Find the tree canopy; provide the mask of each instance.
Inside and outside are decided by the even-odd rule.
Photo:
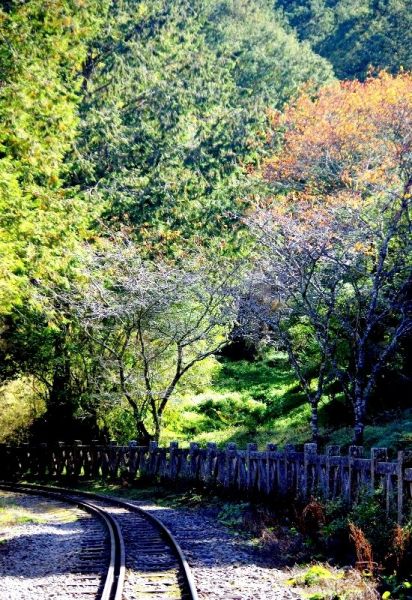
[[[297,30],[300,39],[309,41],[314,50],[322,56],[327,57],[334,67],[336,75],[341,79],[348,78],[365,78],[370,68],[385,69],[393,73],[397,72],[402,68],[409,71],[412,67],[411,56],[412,46],[411,23],[412,17],[408,0],[277,0],[276,6],[282,8],[291,26]]]
[[[327,62],[315,55],[307,44],[300,44],[294,34],[286,32],[268,4],[260,0],[227,2],[219,0],[197,2],[157,0],[151,3],[131,1],[113,5],[100,36],[89,49],[87,86],[81,109],[81,129],[73,157],[71,183],[97,198],[107,223],[119,222],[131,225],[139,236],[152,244],[157,239],[173,249],[186,239],[216,234],[226,227],[225,211],[234,210],[236,200],[247,183],[245,176],[249,165],[257,165],[264,150],[265,111],[268,106],[279,107],[298,90],[299,86],[310,79],[314,88],[331,77],[331,69]]]
[[[313,430],[317,437],[316,405],[324,391],[325,381],[336,379],[353,406],[355,415],[355,444],[362,441],[367,406],[380,374],[389,364],[404,338],[412,333],[411,278],[411,251],[412,233],[410,220],[412,173],[410,129],[412,120],[412,77],[408,74],[393,76],[382,74],[363,83],[355,82],[337,83],[324,87],[315,97],[304,94],[282,114],[274,115],[274,124],[283,130],[280,151],[265,163],[265,176],[277,195],[258,205],[248,221],[264,251],[261,266],[264,295],[273,299],[261,301],[258,313],[274,329],[288,350],[292,364],[314,407]],[[306,378],[293,342],[294,331],[284,326],[307,323],[311,337],[315,339],[320,363],[316,371],[317,393]]]
[[[311,403],[313,433],[316,438],[318,405],[333,392],[353,403],[359,440],[367,408],[384,377],[408,380],[410,293],[410,191],[411,65],[410,13],[406,0],[290,0],[102,0],[6,0],[0,7],[0,400],[7,404],[6,435],[12,436],[12,402],[32,424],[32,435],[79,437],[111,436],[111,418],[130,423],[141,439],[160,436],[173,398],[175,415],[181,410],[181,393],[192,380],[185,371],[208,371],[207,381],[227,357],[247,348],[252,328],[254,349],[243,353],[259,367],[269,345],[287,354],[303,398],[303,389]],[[244,272],[251,273],[245,289]],[[30,397],[36,410],[26,408]]]
[[[88,42],[94,35],[105,12],[105,3],[89,2],[86,7],[83,2],[29,0],[28,2],[7,2],[0,10],[0,71],[1,75],[0,104],[0,313],[8,312],[27,295],[30,281],[49,273],[59,277],[67,267],[65,251],[81,237],[87,227],[90,209],[77,196],[65,191],[62,186],[65,169],[64,160],[75,138],[78,121],[77,108],[81,86],[81,72]]]

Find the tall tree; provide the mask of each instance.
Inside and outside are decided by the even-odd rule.
[[[303,319],[310,324],[321,358],[317,385],[324,384],[325,372],[336,378],[354,408],[354,442],[362,442],[367,406],[380,374],[393,357],[402,342],[412,331],[412,231],[410,218],[412,175],[411,147],[412,101],[412,76],[404,74],[394,77],[382,72],[377,79],[330,86],[321,90],[316,98],[304,95],[282,115],[275,116],[276,125],[283,130],[283,147],[266,165],[266,179],[280,195],[267,204],[259,207],[249,221],[264,251],[262,266],[267,293],[276,303],[268,314],[267,303],[262,311],[278,331],[287,347],[300,380],[304,383],[287,336],[280,318]],[[316,408],[316,394],[309,388],[312,406]]]
[[[63,187],[66,173],[65,157],[73,143],[78,125],[77,109],[82,85],[82,71],[88,43],[96,33],[107,9],[108,2],[72,0],[12,0],[1,5],[0,13],[0,303],[1,360],[0,378],[43,370],[55,383],[49,389],[49,407],[55,415],[53,427],[63,420],[62,405],[70,406],[69,365],[65,326],[51,332],[47,326],[47,316],[36,302],[36,290],[40,281],[63,282],[70,274],[74,249],[89,233],[88,229],[95,210],[73,191]],[[22,356],[15,350],[23,345],[27,348]],[[40,361],[35,370],[33,363],[36,357]],[[29,345],[35,338],[37,344]],[[16,347],[9,347],[12,340]],[[26,332],[25,344],[22,337]]]
[[[91,250],[84,266],[85,285],[63,293],[62,297],[77,316],[78,326],[90,339],[92,353],[98,357],[99,368],[93,381],[95,394],[103,404],[109,398],[108,406],[112,409],[116,402],[125,402],[134,419],[136,435],[141,443],[147,444],[150,439],[159,439],[165,407],[187,373],[199,363],[218,351],[226,341],[226,336],[237,314],[237,300],[233,288],[235,268],[213,265],[201,257],[186,257],[184,264],[178,266],[164,262],[143,259],[137,247],[125,237],[113,241],[104,249]]]

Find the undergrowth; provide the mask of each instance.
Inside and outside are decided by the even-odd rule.
[[[281,446],[287,443],[301,444],[310,440],[310,408],[284,353],[272,351],[253,362],[244,360],[234,361],[223,359],[215,363],[210,378],[205,377],[206,384],[203,388],[199,384],[196,393],[190,392],[172,400],[167,412],[161,443],[166,444],[175,439],[185,445],[189,440],[201,443],[214,442],[221,446],[233,441],[240,446],[255,440],[262,449],[268,442],[275,442]],[[412,409],[406,408],[402,410],[387,410],[374,416],[365,428],[365,447],[389,447],[392,451],[412,446]],[[340,394],[332,394],[332,399],[326,396],[322,398],[319,407],[320,436],[323,442],[345,446],[351,443],[353,432],[351,427],[352,411]]]

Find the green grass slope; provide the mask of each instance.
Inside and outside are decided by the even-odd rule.
[[[221,360],[216,368],[207,387],[195,395],[185,395],[172,403],[161,441],[164,444],[174,440],[184,443],[195,441],[200,443],[213,442],[223,445],[229,442],[234,442],[241,446],[254,441],[262,448],[268,441],[281,445],[288,443],[301,444],[311,439],[309,423],[310,411],[304,394],[301,390],[285,354],[280,352],[270,352],[262,359],[254,362]],[[376,415],[365,431],[365,446],[385,446],[394,450],[412,446],[412,409]],[[322,398],[319,409],[319,418],[322,438],[324,443],[347,445],[351,442],[351,409],[338,394],[334,399]]]

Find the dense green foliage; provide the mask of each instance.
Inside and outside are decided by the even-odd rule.
[[[48,2],[32,0],[28,2],[9,2],[0,12],[0,74],[2,83],[0,89],[0,265],[0,313],[6,313],[28,293],[27,284],[29,280],[48,275],[55,277],[63,275],[68,266],[66,250],[81,238],[87,224],[87,215],[90,209],[75,196],[63,190],[64,158],[74,140],[77,124],[76,109],[81,82],[80,72],[85,55],[87,42],[93,35],[105,10],[101,2],[89,2],[87,8],[80,2]]]
[[[150,3],[132,0],[113,4],[105,28],[89,50],[86,91],[81,108],[81,129],[74,153],[71,182],[98,199],[106,220],[132,225],[140,237],[151,243],[157,239],[176,251],[184,239],[195,237],[197,241],[220,231],[228,237],[226,211],[235,209],[235,199],[245,195],[245,171],[259,163],[264,152],[265,109],[269,106],[278,108],[309,79],[316,86],[331,77],[331,67],[312,52],[308,45],[299,43],[293,34],[285,32],[268,3],[262,0],[229,2],[221,0],[196,1],[176,0],[157,0]]]
[[[329,60],[334,67],[336,74],[340,79],[349,78],[364,78],[370,68],[386,69],[396,73],[401,68],[408,70],[412,67],[412,16],[409,0],[277,0],[276,5],[282,8],[291,26],[297,30],[300,39],[309,41],[314,50]]]
[[[126,438],[159,435],[162,422],[164,441],[172,437],[248,441],[252,435],[265,442],[269,435],[282,441],[309,439],[309,409],[303,392],[317,391],[321,432],[347,441],[352,417],[347,395],[332,376],[325,382],[318,376],[322,356],[313,325],[298,317],[282,321],[299,361],[286,359],[286,338],[271,340],[276,354],[266,354],[268,324],[249,317],[248,328],[239,329],[248,296],[242,276],[256,264],[251,235],[241,217],[252,212],[262,198],[290,193],[292,212],[308,175],[316,194],[355,188],[348,180],[348,163],[369,174],[368,160],[375,147],[375,128],[367,145],[351,127],[358,110],[356,94],[352,113],[325,92],[326,104],[340,106],[343,113],[330,119],[322,108],[318,115],[329,125],[318,128],[312,101],[335,77],[364,79],[370,65],[395,73],[411,67],[411,17],[406,0],[289,0],[102,0],[6,0],[0,7],[0,403],[5,409],[0,421],[0,439],[22,439],[26,424],[34,437]],[[408,74],[395,80],[380,77],[407,112],[395,136],[387,135],[394,115],[385,117],[383,142],[376,155],[380,169],[402,131],[401,170],[408,161]],[[404,395],[410,383],[406,374],[411,361],[410,340],[402,334],[392,361],[381,375],[371,409],[385,408],[385,392],[395,383]],[[230,348],[231,361],[211,356],[238,319],[234,334],[253,337],[247,361],[239,360],[244,339]],[[355,371],[350,335],[335,327],[341,370]],[[290,151],[281,134],[302,130],[313,122],[310,144],[304,140],[302,153]],[[371,356],[378,355],[396,322],[394,310],[383,321]],[[296,173],[267,178],[273,156],[288,169],[297,156]],[[351,151],[335,159],[337,122]],[[364,181],[363,197],[372,197],[381,184],[379,168],[374,181]],[[364,99],[379,118],[381,97],[368,95]],[[308,100],[301,115],[293,112],[299,97]],[[127,265],[116,259],[126,250],[135,258]],[[402,241],[398,233],[391,240],[391,255]],[[406,444],[394,424],[393,442]],[[173,271],[186,283],[173,289]],[[184,359],[199,357],[186,374]],[[364,285],[360,303],[365,306],[368,285]],[[232,266],[221,271],[223,255]],[[273,302],[270,314],[282,313]],[[100,261],[109,267],[102,271],[95,265]],[[238,301],[229,307],[228,296]],[[95,269],[87,259],[94,255]]]
[[[57,323],[49,327],[48,318],[36,297],[39,282],[61,284],[71,277],[73,257],[83,240],[89,236],[89,227],[95,211],[92,205],[64,186],[66,171],[65,158],[74,141],[78,123],[77,108],[82,90],[82,70],[89,42],[97,32],[106,12],[107,4],[103,2],[83,2],[31,0],[27,2],[7,2],[0,11],[0,68],[2,84],[0,90],[0,306],[2,338],[0,374],[7,379],[21,373],[30,376],[21,383],[32,381],[30,375],[35,376],[44,394],[44,384],[53,397],[67,363],[65,335]],[[63,400],[71,406],[70,398],[65,392]],[[20,395],[29,397],[28,389]]]
[[[255,361],[221,359],[206,369],[210,375],[207,380],[204,374],[200,384],[196,380],[169,406],[166,426],[162,436],[163,443],[177,439],[182,443],[193,440],[203,443],[211,441],[222,445],[233,441],[243,448],[249,441],[256,441],[262,449],[267,443],[275,441],[281,445],[289,443],[298,444],[310,440],[310,411],[305,395],[301,390],[285,353],[267,351]],[[392,406],[392,410],[383,403],[370,408],[373,417],[365,429],[364,442],[367,447],[387,447],[393,449],[408,449],[412,442],[412,414],[407,397],[402,396],[398,407]],[[333,396],[324,394],[319,406],[319,423],[322,438],[329,443],[345,446],[350,443],[352,435],[352,409],[340,392]],[[117,437],[125,441],[131,430],[122,429],[113,421]],[[385,413],[379,417],[383,408],[387,408]]]

